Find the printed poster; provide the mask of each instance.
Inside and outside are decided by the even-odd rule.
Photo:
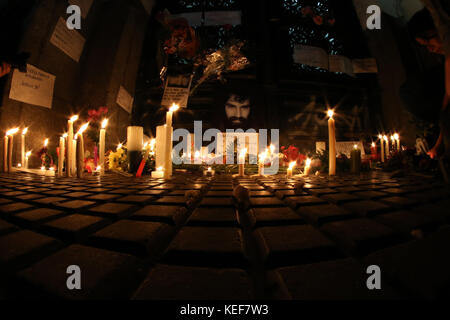
[[[75,30],[69,30],[64,19],[60,17],[53,33],[51,37],[50,42],[51,43],[62,51],[67,55],[78,63],[84,48],[85,40],[83,36],[79,32]]]

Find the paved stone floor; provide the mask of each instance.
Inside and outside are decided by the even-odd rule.
[[[18,174],[0,175],[0,298],[43,298],[84,299],[107,298],[134,299],[356,299],[445,298],[450,296],[450,191],[442,182],[415,176],[392,179],[380,172],[362,176],[296,178],[289,180],[282,176],[234,178],[227,176],[205,178],[183,173],[168,181],[146,178],[136,179],[113,175],[86,178],[82,180]],[[374,264],[382,269],[382,290],[367,290],[367,267]],[[82,290],[67,290],[67,268],[70,264],[81,267]],[[238,183],[250,190],[250,204],[245,206],[233,198],[233,189]],[[297,180],[305,181],[303,191],[295,191]]]

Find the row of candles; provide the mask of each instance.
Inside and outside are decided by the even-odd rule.
[[[60,138],[59,145],[59,150],[57,170],[59,176],[63,175],[64,164],[66,164],[66,176],[70,177],[76,173],[79,178],[83,175],[84,167],[84,140],[83,135],[90,123],[85,123],[79,128],[78,132],[74,135],[74,123],[79,119],[78,116],[73,116],[68,121],[68,132],[63,134]],[[3,172],[12,172],[12,158],[14,143],[14,136],[19,132],[20,128],[16,128],[7,131],[4,140],[4,163]],[[104,119],[101,126],[99,144],[100,149],[99,154],[99,165],[97,168],[97,172],[103,173],[105,165],[105,148],[106,128],[108,120]],[[28,160],[31,154],[31,150],[25,153],[25,137],[28,131],[28,127],[22,130],[21,141],[21,161],[18,166],[28,170]],[[45,139],[43,147],[48,148],[49,139]],[[66,147],[67,145],[67,159],[65,159]],[[45,171],[47,169],[43,166],[41,170]],[[49,169],[54,171],[54,168]]]

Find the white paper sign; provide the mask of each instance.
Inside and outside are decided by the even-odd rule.
[[[294,51],[294,62],[297,63],[317,67],[328,70],[329,66],[329,60],[327,52],[322,48],[303,45],[296,45]]]
[[[220,26],[229,24],[234,26],[241,24],[241,20],[242,12],[240,11],[205,11],[205,17],[204,26]],[[186,19],[191,26],[201,26],[202,22],[202,12],[190,12],[188,13],[183,13],[175,15],[172,15],[172,18],[182,18]]]
[[[165,88],[164,93],[161,104],[163,106],[170,106],[174,103],[179,105],[181,107],[186,108],[188,103],[189,94],[192,81],[192,75],[178,75],[176,76],[168,76],[167,79]]]
[[[365,59],[356,59],[352,60],[353,68],[353,72],[356,73],[377,73],[378,71],[377,63],[376,59],[372,58],[367,58]]]
[[[70,57],[78,63],[84,48],[85,41],[84,37],[76,30],[69,30],[64,19],[60,17],[53,33],[51,37],[50,42],[51,43],[65,53]]]
[[[329,71],[332,72],[339,72],[347,74],[353,77],[354,77],[352,62],[350,59],[344,56],[336,55],[330,55],[329,58]]]
[[[81,14],[83,18],[86,18],[89,12],[93,2],[93,0],[69,0],[69,4],[79,6],[81,10]]]
[[[369,16],[367,13],[367,8],[372,5],[379,5],[377,0],[353,0],[354,5],[355,9],[360,21],[363,30],[367,30],[367,20]]]
[[[131,113],[134,100],[134,99],[123,86],[120,86],[120,88],[117,96],[116,103],[123,108],[126,112]]]
[[[55,76],[45,72],[31,65],[27,65],[27,73],[23,73],[15,69],[12,78],[10,93],[9,98],[14,100],[48,108],[52,107],[53,94],[54,90]]]

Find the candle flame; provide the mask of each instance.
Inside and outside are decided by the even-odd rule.
[[[180,108],[178,104],[173,103],[169,110],[171,112],[175,112]]]
[[[273,153],[275,149],[275,147],[272,143],[270,146],[270,152]]]
[[[50,171],[54,171],[55,170],[54,167],[50,167],[49,169]]]
[[[102,126],[101,124],[103,130],[104,129],[105,129],[108,123],[108,119],[104,119],[102,122]]]
[[[78,130],[77,136],[80,135],[82,135],[84,131],[88,128],[89,124],[89,123],[90,122],[86,123],[80,127],[79,132]]]
[[[96,169],[97,172],[101,171],[101,166],[97,166]]]
[[[312,160],[309,158],[307,158],[306,161],[306,167],[310,167],[311,166]]]
[[[25,135],[28,131],[28,126],[26,129],[25,127],[22,131],[22,135]]]
[[[118,150],[122,149],[123,145],[122,143],[119,143],[117,147],[117,151]]]
[[[145,150],[147,148],[148,144],[148,142],[145,142],[143,146],[143,150]]]
[[[49,138],[45,139],[44,143],[44,147],[47,147],[48,145],[49,139],[47,139]]]
[[[161,167],[158,167],[157,170],[158,171],[160,172],[165,170],[164,169],[161,165]]]
[[[394,136],[392,136],[390,137],[393,142],[395,140]]]
[[[267,156],[267,152],[264,152],[259,155],[259,160],[262,162],[264,162]]]
[[[42,166],[41,169],[42,170],[44,171],[45,170],[45,166]]]
[[[383,139],[383,137],[380,133],[378,136],[379,139]]]
[[[397,133],[396,132],[393,136],[395,140],[399,140],[399,134]]]
[[[200,152],[198,151],[196,151],[194,155],[195,159],[196,158],[200,157]]]
[[[247,150],[247,148],[243,148],[242,150],[241,148],[240,154],[241,159],[242,158],[246,156]]]
[[[62,136],[63,138],[67,138],[68,136],[67,132],[66,134],[65,132]]]
[[[27,159],[31,154],[31,151],[28,151],[26,154]]]
[[[208,167],[208,171],[212,171],[212,168],[210,167]]]
[[[289,169],[293,169],[295,167],[296,163],[296,161],[292,161],[294,162],[290,162],[289,165]]]
[[[357,150],[358,149],[358,145],[356,144],[354,144],[354,149]]]
[[[151,139],[150,144],[152,146],[154,146],[156,143],[156,139],[152,138],[154,139]]]
[[[327,111],[327,113],[329,118],[333,118],[334,114],[334,110],[330,109]]]
[[[375,147],[376,145],[373,141],[371,145],[373,147]]]
[[[19,164],[18,162],[17,167],[21,168],[21,166],[22,166],[20,162]]]
[[[12,129],[6,132],[7,137],[8,136],[11,136],[15,134],[19,131],[19,128],[14,128],[16,129]]]
[[[71,117],[70,120],[72,122],[74,122],[78,120],[79,118],[79,116],[77,115],[75,115]]]
[[[386,141],[388,141],[388,137],[385,135],[384,134],[383,139]]]

